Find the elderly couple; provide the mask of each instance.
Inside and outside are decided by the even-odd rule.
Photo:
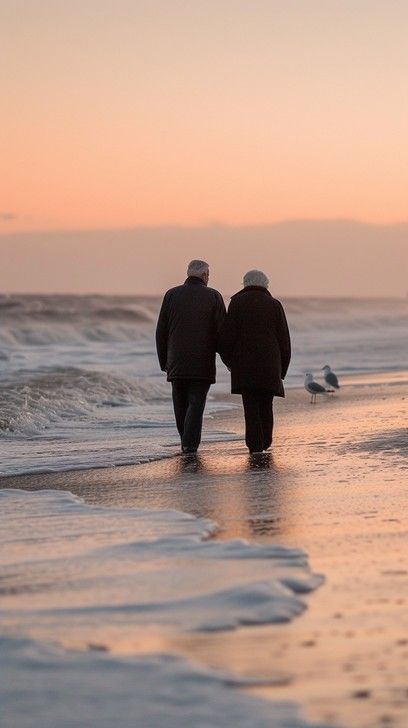
[[[215,382],[215,357],[217,351],[231,373],[231,391],[242,395],[245,418],[245,439],[250,453],[262,452],[271,446],[273,425],[273,396],[284,396],[283,382],[290,362],[290,338],[283,306],[268,292],[268,280],[265,274],[256,270],[249,271],[244,277],[244,288],[232,297],[227,314],[221,293],[208,287],[209,265],[202,260],[192,260],[188,267],[185,284],[170,289],[164,297],[156,329],[156,344],[161,369],[167,373],[167,380],[171,382],[175,417],[183,453],[195,453],[199,447],[206,398],[210,385]]]

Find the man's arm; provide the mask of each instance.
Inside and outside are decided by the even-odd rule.
[[[284,380],[288,369],[291,357],[291,341],[286,316],[282,305],[278,300],[278,314],[277,337],[281,355],[281,370],[282,368],[281,376]]]
[[[231,367],[232,357],[238,333],[238,322],[235,302],[232,300],[229,305],[228,311],[219,334],[218,345],[218,351],[224,364],[229,368]]]
[[[166,293],[164,297],[160,311],[156,329],[156,346],[160,367],[162,371],[166,371],[168,338],[168,294]]]
[[[223,298],[222,298],[221,294],[217,292],[216,297],[215,320],[215,327],[217,342],[217,352],[218,350],[218,341],[220,333],[225,321],[227,313]]]

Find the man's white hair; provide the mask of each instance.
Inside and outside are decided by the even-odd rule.
[[[269,280],[267,276],[261,271],[257,270],[249,270],[244,276],[243,281],[244,287],[251,286],[261,286],[267,288],[269,284]]]
[[[202,260],[195,259],[190,262],[187,269],[187,276],[191,276],[202,277],[204,274],[209,272],[209,267],[208,263]]]

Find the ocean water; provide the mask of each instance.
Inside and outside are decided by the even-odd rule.
[[[0,682],[1,726],[5,728],[72,728],[88,726],[127,728],[222,728],[233,725],[239,728],[307,728],[295,705],[267,703],[240,689],[271,680],[271,676],[253,676],[247,680],[190,663],[171,648],[178,635],[212,633],[299,618],[307,604],[307,593],[321,585],[322,576],[314,574],[304,551],[274,544],[258,545],[239,540],[214,540],[217,524],[179,511],[109,508],[86,504],[66,490],[29,492],[4,488],[0,494],[0,671],[5,677]],[[157,365],[153,335],[160,299],[145,297],[59,296],[3,296],[0,300],[0,475],[77,469],[143,462],[173,454],[178,448],[169,385]],[[405,368],[408,301],[292,299],[284,302],[292,334],[294,354],[286,385],[301,386],[306,369],[316,372],[329,362],[341,378],[346,373],[394,371]],[[216,396],[229,391],[229,374],[219,362],[218,379],[208,403],[204,440],[231,439],[231,433],[217,431],[213,414],[220,408],[233,406]]]
[[[128,728],[204,728],[243,727],[307,728],[294,705],[267,703],[245,694],[240,688],[273,682],[275,677],[259,675],[246,679],[193,664],[168,649],[169,639],[181,634],[214,632],[259,624],[287,622],[299,615],[305,607],[302,596],[320,585],[322,578],[310,571],[306,555],[299,549],[273,545],[253,545],[241,540],[219,541],[208,539],[216,527],[210,521],[174,511],[108,508],[87,505],[68,492],[48,490],[34,492],[8,489],[0,490],[0,669],[3,677],[0,682],[1,728],[70,728],[88,726]]]
[[[154,330],[160,303],[157,297],[127,296],[11,296],[0,296],[0,475],[137,463],[168,455],[177,448],[177,436],[172,415],[170,386],[159,369],[155,353]],[[329,363],[339,375],[354,373],[394,371],[404,368],[407,356],[406,339],[408,316],[408,299],[326,299],[295,298],[284,301],[293,340],[293,358],[286,381],[286,387],[302,386],[305,371],[312,371],[318,376],[323,365]],[[216,398],[216,394],[229,392],[229,375],[222,363],[218,362],[217,384],[212,388],[208,403],[204,440],[229,438],[228,433],[218,433],[211,420],[215,410],[232,406]]]
[[[272,705],[241,692],[242,682],[229,675],[207,670],[196,665],[192,666],[180,657],[169,655],[148,655],[118,659],[111,655],[90,651],[80,658],[72,653],[63,653],[57,647],[25,640],[0,637],[0,652],[3,664],[7,663],[7,672],[0,685],[0,697],[2,708],[2,728],[100,728],[220,728],[325,728],[322,724],[318,725],[303,721],[294,705],[278,703]]]

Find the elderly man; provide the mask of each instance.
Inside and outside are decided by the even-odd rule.
[[[244,277],[244,288],[232,297],[220,339],[220,351],[223,361],[231,371],[231,391],[242,395],[245,416],[246,444],[251,453],[261,452],[268,449],[272,442],[273,420],[273,396],[285,397],[282,381],[285,377],[290,362],[291,348],[289,332],[284,311],[280,302],[271,296],[268,290],[269,281],[265,274],[256,270],[250,270]]]
[[[214,289],[208,287],[209,267],[205,261],[194,260],[188,265],[186,282],[182,285],[172,288],[165,294],[158,320],[156,332],[157,351],[161,369],[167,373],[167,380],[172,383],[172,395],[177,428],[180,435],[182,451],[188,453],[195,453],[200,445],[202,422],[207,393],[211,384],[215,382],[215,360],[218,336],[226,314],[225,306],[221,294]]]

